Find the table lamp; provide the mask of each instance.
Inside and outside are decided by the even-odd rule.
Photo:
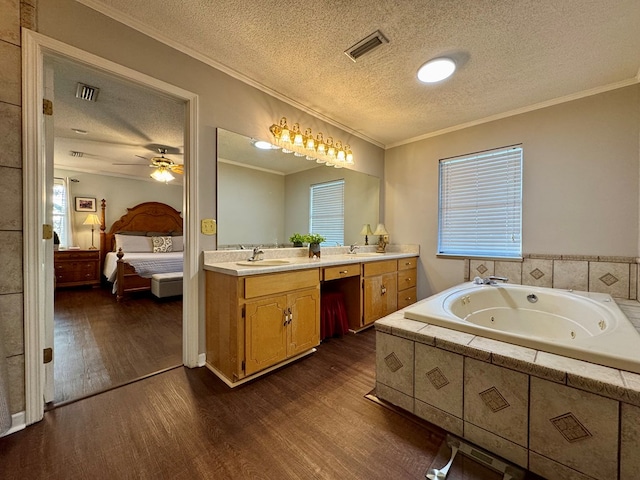
[[[83,225],[91,225],[91,247],[88,248],[92,250],[94,249],[98,249],[94,245],[94,226],[96,225],[100,225],[101,223],[97,215],[95,214],[89,214],[83,223]]]
[[[360,233],[360,235],[364,235],[365,237],[365,245],[369,245],[368,242],[368,235],[373,235],[373,231],[371,229],[370,224],[364,224]]]

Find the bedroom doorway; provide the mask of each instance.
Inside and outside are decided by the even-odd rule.
[[[53,397],[48,397],[47,408],[54,408],[182,365],[182,295],[160,298],[142,290],[117,301],[107,277],[102,228],[110,230],[112,224],[137,205],[152,201],[182,212],[185,102],[69,59],[47,54],[44,58],[46,98],[53,102],[53,112],[45,121],[45,149],[47,153],[47,179],[54,229],[59,243],[53,254]],[[162,171],[173,177],[172,181],[156,181],[149,175],[161,169],[153,167],[156,158],[162,158],[174,168],[163,167]],[[181,265],[172,268],[182,274],[182,253],[172,252]],[[182,219],[178,217],[177,227],[182,242]],[[145,236],[150,253],[153,239]]]
[[[199,242],[197,226],[198,200],[195,189],[197,174],[197,95],[31,31],[23,30],[23,75],[24,173],[25,179],[23,192],[25,217],[24,232],[24,265],[39,265],[43,267],[25,269],[24,277],[25,359],[25,424],[29,425],[44,418],[45,402],[53,401],[53,389],[49,395],[46,387],[54,383],[43,362],[48,348],[53,346],[53,288],[47,288],[52,282],[54,267],[52,238],[43,233],[43,227],[47,222],[46,198],[47,184],[54,175],[47,175],[48,161],[41,146],[45,143],[43,104],[45,57],[50,56],[77,63],[131,82],[138,87],[154,90],[159,94],[183,103],[184,151],[184,185],[181,204],[184,223],[184,262],[181,330],[180,341],[182,345],[181,364],[192,368],[201,364],[198,352],[198,260]],[[102,308],[97,302],[89,306],[94,310]],[[83,201],[80,208],[92,206]],[[83,303],[71,298],[70,304]]]

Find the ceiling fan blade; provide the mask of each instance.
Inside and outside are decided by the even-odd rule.
[[[136,157],[149,161],[151,160],[149,158],[138,155],[135,155]]]
[[[181,175],[184,173],[184,169],[183,165],[174,164],[169,167],[168,168],[173,172]]]

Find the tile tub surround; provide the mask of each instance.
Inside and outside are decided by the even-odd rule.
[[[585,479],[596,478],[634,479],[640,465],[637,455],[640,447],[640,375],[481,337],[407,319],[402,310],[377,321],[377,373],[376,392],[379,397],[533,472],[549,478]],[[637,327],[640,322],[640,302],[620,299],[619,306]]]
[[[507,277],[510,283],[551,288],[567,289],[605,293],[617,298],[638,299],[638,278],[640,274],[638,267],[639,259],[634,257],[536,254],[524,254],[522,260],[496,260],[464,259],[464,281],[472,280],[476,276],[485,277],[491,275]]]

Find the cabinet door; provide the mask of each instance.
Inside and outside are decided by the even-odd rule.
[[[288,349],[287,356],[293,356],[316,346],[320,343],[320,335],[319,331],[320,321],[320,298],[319,289],[314,288],[294,293],[288,295],[288,305],[291,310],[289,329]]]
[[[246,318],[245,345],[245,374],[249,375],[284,360],[287,356],[287,298],[285,294],[247,303],[245,313]]]
[[[377,276],[364,278],[364,326],[397,310],[397,272],[393,272]]]

